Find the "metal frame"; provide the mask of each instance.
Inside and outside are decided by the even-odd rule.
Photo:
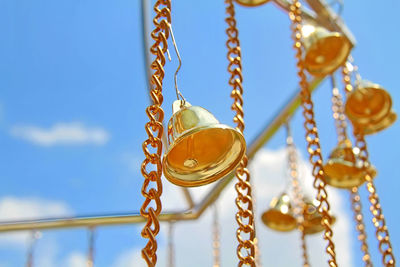
[[[132,212],[132,213],[91,216],[85,216],[54,218],[31,220],[0,222],[0,232],[4,232],[34,230],[43,230],[64,228],[93,227],[139,223],[143,223],[144,219],[139,212]],[[179,211],[165,212],[160,214],[159,221],[169,221],[192,220],[198,219],[208,207],[216,201],[221,193],[234,178],[234,174],[232,173],[226,177],[218,181],[200,202],[194,204],[191,194],[186,188],[182,188],[184,196],[188,204],[188,209]],[[257,136],[250,144],[248,150],[249,161],[253,158],[258,150],[266,144],[270,139],[279,129],[295,112],[300,104],[300,94],[296,93],[285,104],[271,119]],[[340,31],[355,45],[355,39],[345,25],[327,5],[324,0],[306,0],[313,11],[303,8],[304,16],[308,19],[313,20],[331,30]],[[150,57],[148,52],[148,16],[150,12],[149,5],[147,0],[142,0],[143,42],[144,55],[145,57],[147,77],[149,77],[149,67]],[[274,3],[287,12],[288,12],[290,3],[286,0],[273,0]],[[310,80],[310,91],[314,91],[325,77],[321,77]],[[149,89],[149,79],[147,79]]]

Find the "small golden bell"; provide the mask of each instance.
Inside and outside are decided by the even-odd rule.
[[[368,81],[361,81],[358,85],[355,90],[348,95],[345,107],[346,114],[353,125],[359,129],[366,135],[375,133],[383,130],[393,124],[398,117],[392,108],[392,99],[389,93],[379,85]]]
[[[205,185],[224,177],[237,167],[245,153],[246,149],[246,144],[243,135],[237,130],[226,125],[220,123],[210,112],[203,108],[198,106],[192,106],[187,102],[182,102],[179,100],[174,102],[173,107],[173,115],[170,120],[168,126],[168,142],[169,146],[163,158],[163,171],[166,178],[171,182],[179,186],[190,187]]]
[[[302,28],[303,42],[305,49],[304,57],[303,58],[304,66],[311,75],[318,76],[324,76],[332,73],[339,67],[343,65],[350,53],[352,46],[348,39],[342,34],[338,32],[331,32],[324,28],[319,26],[315,26],[311,24],[305,24]]]
[[[244,6],[252,7],[261,5],[266,3],[270,1],[271,0],[236,0],[237,3]]]
[[[308,235],[318,233],[324,231],[324,228],[322,224],[322,216],[318,211],[315,205],[310,201],[306,200],[304,206],[304,214],[303,212],[304,220],[303,225],[304,229],[304,233]],[[331,216],[331,220],[330,223],[331,225],[335,223],[337,219],[333,216]]]
[[[368,167],[362,166],[358,166],[357,161],[357,156],[354,152],[350,139],[346,139],[340,142],[336,148],[331,153],[327,162],[324,166],[325,175],[325,179],[328,184],[335,187],[342,188],[350,189],[356,186],[357,187],[365,182],[366,172],[366,168],[368,168],[369,174],[374,177],[376,174],[376,170],[372,165],[368,165]]]
[[[273,198],[270,204],[270,208],[265,212],[263,213],[261,218],[264,224],[268,227],[274,230],[279,231],[285,232],[294,230],[297,226],[297,222],[293,214],[292,207],[290,202],[290,198],[287,194],[283,193],[278,197]]]

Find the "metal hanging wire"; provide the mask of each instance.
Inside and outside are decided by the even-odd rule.
[[[220,267],[221,258],[220,249],[220,244],[221,246],[220,239],[220,235],[221,237],[220,231],[219,218],[217,205],[215,203],[213,206],[213,213],[212,232],[212,237],[213,257],[213,267]]]
[[[172,42],[179,62],[179,64],[175,72],[174,77],[175,88],[177,100],[183,100],[182,105],[185,105],[186,101],[186,100],[180,91],[178,87],[178,83],[177,78],[179,70],[181,69],[182,63],[181,57],[178,49],[176,41],[174,35],[171,23],[168,24],[168,25],[170,33],[171,33]],[[167,53],[169,61],[173,60],[171,58],[171,56],[169,50],[167,48]]]

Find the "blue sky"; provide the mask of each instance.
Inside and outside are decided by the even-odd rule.
[[[58,1],[42,0],[0,0],[0,172],[2,184],[0,188],[0,201],[11,200],[25,207],[38,210],[37,214],[45,215],[57,213],[80,214],[115,213],[139,210],[142,200],[140,189],[142,182],[138,167],[143,158],[141,144],[145,138],[144,124],[147,119],[144,110],[148,103],[143,64],[141,26],[139,1],[117,0],[112,2],[103,0]],[[245,98],[246,139],[250,141],[295,90],[297,81],[287,15],[271,3],[257,8],[236,7],[242,49]],[[224,1],[205,1],[196,4],[192,1],[174,1],[172,8],[173,27],[184,65],[179,74],[179,87],[191,104],[206,107],[223,123],[232,125],[231,101],[229,94],[225,40]],[[380,6],[371,1],[357,2],[346,1],[343,16],[346,23],[358,40],[353,55],[363,78],[382,84],[391,93],[396,110],[400,99],[398,63],[400,59],[397,14],[400,3],[391,0]],[[376,182],[390,231],[395,253],[399,254],[400,230],[396,227],[400,222],[395,195],[399,187],[399,169],[395,167],[399,146],[400,127],[397,122],[391,128],[368,138],[371,160],[380,172]],[[125,226],[98,229],[96,266],[112,266],[122,251],[142,246],[143,242],[139,234],[140,227]],[[85,230],[46,231],[38,244],[38,257],[49,247],[55,249],[53,262],[62,262],[75,251],[85,254],[87,236]],[[331,118],[329,83],[325,83],[314,95],[316,113],[324,156],[334,147],[336,140],[333,122]],[[17,241],[11,246],[5,241],[0,243],[0,266],[23,266],[26,246]],[[171,116],[171,104],[174,99],[173,74],[177,65],[175,54],[171,51],[173,61],[167,63],[164,90],[166,118]],[[305,145],[301,114],[297,113],[293,120],[294,137],[301,152],[305,156]],[[362,192],[373,256],[376,263],[381,260],[377,253],[364,190]],[[279,131],[266,148],[277,152],[284,144],[284,131]],[[353,266],[359,266],[359,244],[352,241]],[[0,206],[0,214],[8,214],[4,205]],[[346,202],[347,192],[338,192]],[[269,266],[267,257],[263,264]],[[59,204],[54,208],[51,203]]]

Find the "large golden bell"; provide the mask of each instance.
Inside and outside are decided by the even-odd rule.
[[[245,153],[246,149],[246,145],[244,137],[239,131],[228,126],[220,123],[210,112],[203,108],[198,106],[191,106],[187,101],[183,106],[181,101],[174,101],[173,108],[173,115],[168,124],[168,142],[169,146],[163,159],[163,171],[166,178],[171,182],[180,186],[191,187],[204,185],[212,182],[224,177],[237,167]]]
[[[351,92],[347,98],[345,109],[346,114],[351,121],[353,125],[363,131],[364,134],[372,134],[380,131],[388,127],[394,123],[397,117],[396,113],[392,110],[392,100],[390,94],[383,88],[379,85],[368,81],[361,81],[355,90]]]
[[[358,166],[357,161],[357,156],[354,152],[353,147],[350,140],[346,139],[338,144],[338,146],[334,149],[330,155],[328,160],[324,167],[325,175],[325,179],[328,184],[335,187],[342,188],[350,189],[356,186],[357,187],[365,182],[366,172],[366,168],[368,168],[369,173],[372,177],[376,177],[376,170],[372,165],[368,165],[368,167]]]
[[[319,26],[315,26],[311,24],[305,24],[302,28],[303,41],[305,49],[304,57],[303,58],[304,66],[308,71],[311,74],[315,76],[324,76],[331,73],[344,64],[350,53],[352,45],[344,35],[338,32],[331,32],[324,28]]]
[[[263,213],[261,218],[264,224],[270,228],[277,231],[281,231],[285,232],[294,230],[297,226],[297,222],[293,214],[292,207],[291,208],[290,198],[287,194],[283,193],[279,197],[273,198],[270,204],[270,208],[265,212]]]
[[[266,3],[270,1],[271,0],[236,0],[237,3],[241,5],[246,6],[252,7],[261,5]]]
[[[322,215],[318,212],[317,208],[313,203],[309,201],[305,201],[304,210],[303,217],[304,215],[304,220],[303,225],[305,234],[313,234],[318,233],[324,231],[324,228],[322,224]],[[331,225],[335,223],[337,219],[333,216],[331,216],[331,220],[330,223]]]

